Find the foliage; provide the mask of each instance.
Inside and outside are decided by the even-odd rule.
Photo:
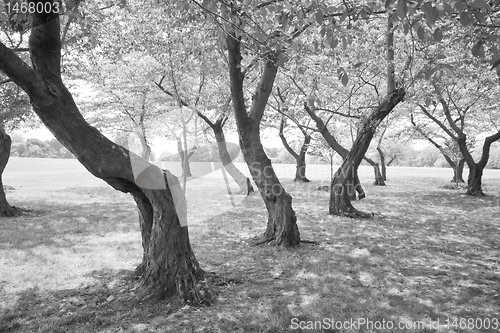
[[[51,158],[74,158],[74,156],[63,146],[56,140],[52,139],[44,141],[36,138],[31,138],[25,139],[21,136],[15,134],[12,139],[11,152],[11,156],[24,157]]]

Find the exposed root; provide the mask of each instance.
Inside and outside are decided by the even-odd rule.
[[[319,245],[319,242],[310,240],[302,240],[302,238],[300,242],[303,243],[311,244],[315,245]]]
[[[212,305],[215,301],[216,294],[214,290],[210,279],[209,279],[207,274],[204,274],[203,278],[197,277],[194,274],[191,273],[187,274],[183,274],[182,276],[178,276],[176,281],[177,291],[178,295],[183,299],[184,303],[194,306],[208,306]]]
[[[253,246],[258,246],[260,245],[269,243],[275,240],[275,237],[270,237],[272,238],[266,238],[253,244]]]
[[[17,208],[15,206],[11,206],[7,204],[5,206],[0,209],[0,217],[16,217],[21,215],[21,211]]]

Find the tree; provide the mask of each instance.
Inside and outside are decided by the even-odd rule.
[[[460,152],[457,144],[450,141],[451,140],[446,140],[444,144],[440,144],[435,140],[419,126],[415,122],[413,114],[410,114],[411,122],[414,128],[422,137],[426,139],[439,150],[445,159],[452,168],[454,172],[454,175],[451,181],[457,183],[459,182],[464,183],[463,176],[463,171],[465,160]],[[424,107],[420,106],[422,108]]]
[[[299,128],[304,136],[304,140],[301,146],[299,153],[295,152],[288,142],[284,134],[284,129],[286,122],[285,117],[282,117],[280,124],[279,132],[279,136],[286,150],[292,155],[296,162],[296,170],[294,180],[296,182],[311,182],[306,176],[306,164],[305,160],[307,151],[312,137],[304,128],[299,126]]]
[[[140,268],[143,296],[153,295],[160,298],[180,295],[186,302],[195,303],[205,302],[209,296],[200,292],[198,285],[205,274],[195,257],[189,241],[184,198],[177,178],[165,170],[160,169],[120,146],[116,145],[87,123],[80,113],[70,93],[63,82],[61,74],[61,58],[60,19],[58,14],[53,12],[32,13],[32,26],[29,42],[30,56],[33,66],[29,66],[4,44],[0,42],[0,69],[12,80],[26,92],[36,113],[59,141],[94,175],[102,179],[117,190],[131,194],[138,205],[144,253],[143,260]],[[43,5],[46,1],[34,1]]]
[[[338,171],[337,171],[331,184],[329,213],[336,215],[342,215],[352,217],[369,217],[372,215],[360,211],[354,208],[351,203],[349,191],[352,191],[352,186],[356,181],[357,170],[362,159],[366,152],[377,129],[380,124],[394,108],[398,104],[402,101],[405,95],[405,89],[401,86],[396,86],[394,62],[394,31],[392,21],[392,14],[388,13],[387,18],[386,41],[387,73],[387,92],[385,97],[381,100],[372,113],[367,116],[358,130],[356,138],[351,149],[347,155]]]
[[[296,170],[294,180],[296,182],[311,182],[306,176],[306,155],[310,145],[312,138],[311,134],[308,130],[310,119],[304,124],[297,119],[300,114],[294,105],[292,108],[286,98],[287,93],[277,88],[277,96],[275,96],[277,103],[276,111],[281,115],[281,118],[279,128],[279,136],[282,143],[287,152],[292,156],[296,164]],[[284,133],[286,125],[286,119],[290,119],[299,129],[304,139],[300,145],[298,154],[290,145]],[[271,119],[267,122],[273,123],[275,119]]]
[[[3,186],[2,175],[9,160],[12,142],[11,137],[6,133],[6,128],[14,129],[18,127],[20,123],[24,122],[30,110],[29,106],[29,102],[24,93],[9,80],[5,80],[0,83],[0,138],[0,217],[10,217],[19,215],[20,211],[15,207],[10,205],[7,200]]]
[[[232,163],[232,159],[228,151],[223,128],[228,119],[228,117],[225,113],[221,114],[217,120],[213,122],[207,117],[202,113],[198,111],[198,116],[201,118],[212,128],[217,144],[219,156],[224,168],[228,172],[238,185],[242,194],[250,195],[254,190],[249,178],[248,178],[241,173],[236,166]]]
[[[283,51],[278,49],[268,54],[264,61],[263,72],[254,94],[254,98],[249,114],[247,112],[243,90],[244,75],[242,71],[241,36],[237,36],[234,29],[227,34],[226,39],[228,54],[228,67],[230,78],[232,102],[239,135],[241,148],[253,179],[257,186],[268,210],[268,223],[263,242],[273,242],[277,245],[282,245],[286,247],[299,245],[300,241],[300,236],[296,222],[296,216],[292,206],[292,198],[284,189],[275,173],[270,160],[266,155],[260,140],[260,124],[279,66],[282,61]]]

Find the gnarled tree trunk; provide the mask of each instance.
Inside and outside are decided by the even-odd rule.
[[[374,112],[364,121],[360,129],[351,149],[347,155],[338,171],[337,171],[331,184],[330,199],[330,205],[329,210],[330,214],[352,217],[369,217],[373,215],[358,210],[353,207],[349,195],[350,189],[355,183],[355,177],[357,174],[357,169],[367,150],[378,126],[381,122],[393,109],[399,102],[403,100],[405,94],[404,89],[400,88],[388,94]]]
[[[230,79],[231,94],[240,143],[243,154],[253,179],[257,186],[266,206],[268,213],[268,222],[263,242],[269,242],[286,247],[295,246],[301,242],[295,213],[292,207],[292,198],[284,189],[275,173],[270,161],[264,151],[260,138],[260,123],[271,92],[278,68],[278,64],[281,60],[282,54],[279,50],[267,56],[262,75],[255,92],[251,108],[247,114],[243,89],[244,75],[242,71],[240,38],[233,31],[225,37],[228,51],[228,67]]]
[[[3,129],[0,126],[0,217],[10,217],[18,215],[18,209],[8,203],[5,192],[3,186],[2,176],[5,168],[9,160],[10,154],[11,144],[11,140],[10,136],[5,133]]]
[[[469,166],[469,173],[467,185],[467,190],[466,194],[468,195],[475,196],[484,196],[484,194],[482,188],[482,177],[484,168],[481,168],[476,165],[471,168]]]
[[[15,54],[0,42],[0,69],[4,72],[29,95],[34,110],[41,120],[61,143],[94,175],[102,179],[117,190],[130,193],[134,197],[139,209],[144,251],[142,266],[141,293],[143,297],[150,296],[161,298],[179,295],[188,303],[201,303],[208,299],[200,292],[197,285],[204,274],[195,257],[189,242],[185,200],[176,177],[149,163],[120,146],[116,145],[87,123],[80,113],[70,93],[62,82],[60,67],[61,52],[59,15],[55,13],[32,13],[33,26],[29,41],[32,69]]]

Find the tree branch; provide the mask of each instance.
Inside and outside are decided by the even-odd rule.
[[[455,140],[457,140],[457,136],[452,133],[442,122],[428,112],[428,111],[425,107],[420,104],[417,104],[425,115],[432,120],[444,130],[449,136]]]
[[[288,152],[297,160],[298,160],[299,156],[290,146],[287,141],[286,137],[284,135],[283,131],[285,123],[285,119],[283,116],[280,123],[279,134],[279,136],[281,140],[283,145]]]

